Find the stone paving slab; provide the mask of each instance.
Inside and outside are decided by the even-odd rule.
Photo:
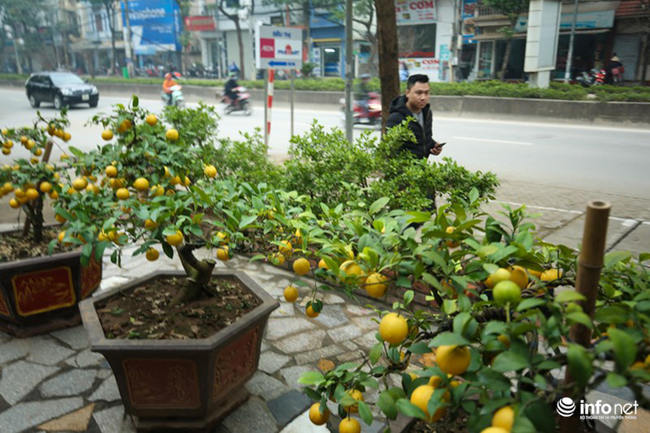
[[[630,251],[635,255],[646,252],[650,252],[650,222],[645,221],[641,224],[633,231],[623,238],[620,243],[616,245],[616,250]]]

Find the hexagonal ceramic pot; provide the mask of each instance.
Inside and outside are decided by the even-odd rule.
[[[208,430],[227,414],[247,399],[244,385],[257,370],[263,333],[270,313],[280,305],[243,271],[214,271],[213,276],[235,278],[260,301],[260,305],[240,318],[234,323],[208,338],[185,340],[146,340],[106,339],[95,308],[96,303],[107,299],[120,292],[127,292],[150,280],[166,276],[185,276],[181,271],[159,271],[84,301],[80,305],[82,319],[89,338],[91,350],[102,354],[111,365],[126,411],[133,416],[138,431],[178,430],[183,431]]]
[[[95,291],[100,284],[102,276],[102,265],[93,260],[87,267],[80,266],[80,251],[78,251],[4,263],[0,264],[0,330],[18,337],[25,337],[79,324],[80,320],[78,303]]]

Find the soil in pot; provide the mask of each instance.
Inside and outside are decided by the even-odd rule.
[[[43,241],[39,243],[33,241],[33,237],[30,235],[23,237],[21,231],[0,234],[0,263],[2,263],[37,257],[48,256],[48,246],[50,241],[57,238],[59,232],[55,229],[49,228],[43,228]],[[74,250],[79,247],[75,245],[63,246],[58,242],[54,249],[53,253],[69,252]]]
[[[423,421],[419,421],[412,425],[408,431],[410,433],[468,433],[471,431],[466,427],[470,416],[465,412],[461,412],[457,417],[446,424],[428,424]]]
[[[260,304],[259,300],[249,292],[234,278],[213,278],[210,282],[209,291],[219,293],[216,297],[204,291],[200,298],[190,302],[172,307],[168,307],[185,282],[185,278],[169,277],[162,277],[148,281],[140,286],[100,302],[96,306],[99,318],[107,338],[124,339],[158,339],[166,340],[207,338],[228,326]]]

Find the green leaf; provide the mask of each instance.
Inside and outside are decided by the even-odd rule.
[[[455,333],[449,332],[443,332],[437,336],[429,343],[429,347],[436,347],[441,346],[454,345],[465,346],[470,345],[470,342],[460,335]]]
[[[574,301],[578,301],[585,300],[585,296],[577,292],[569,290],[565,291],[563,291],[559,293],[555,296],[555,301],[558,303],[562,303]]]
[[[597,322],[601,322],[609,324],[613,324],[624,323],[626,320],[627,310],[619,306],[613,305],[615,306],[607,306],[597,309],[594,315],[594,320]]]
[[[369,353],[369,358],[372,365],[376,364],[380,357],[381,357],[383,348],[383,343],[379,342],[373,346]]]
[[[521,370],[521,369],[529,367],[530,365],[527,359],[523,356],[519,354],[512,351],[508,351],[500,354],[495,358],[493,364],[493,368],[495,371],[503,373],[513,371]]]
[[[401,413],[407,416],[421,419],[425,419],[426,415],[420,408],[416,406],[406,399],[399,399],[397,402],[397,407]]]
[[[615,388],[621,388],[628,384],[626,378],[616,373],[612,372],[611,372],[607,374],[607,382],[610,387]]]
[[[413,301],[414,297],[414,292],[413,290],[409,290],[405,292],[403,298],[405,307],[407,306]]]
[[[631,252],[627,251],[612,251],[614,252],[607,253],[604,258],[604,262],[605,268],[610,268],[622,261],[629,260],[632,256]]]
[[[431,350],[426,342],[419,342],[410,346],[409,346],[407,350],[412,353],[419,354],[431,353]]]
[[[588,355],[583,347],[575,344],[571,344],[568,349],[567,355],[568,361],[568,367],[573,379],[577,382],[580,387],[584,387],[587,384],[592,373],[592,365]]]
[[[377,403],[377,405],[381,410],[388,418],[393,420],[396,419],[398,413],[397,410],[394,399],[393,399],[388,391],[383,391],[379,396]]]
[[[489,274],[492,274],[498,271],[499,267],[497,265],[490,263],[485,263],[484,262],[483,267]]]
[[[297,382],[301,384],[308,385],[314,385],[325,380],[324,376],[320,373],[319,372],[309,371],[310,372],[305,372],[298,380]]]
[[[649,260],[650,258],[650,253],[641,253],[639,256],[639,262],[643,262]]]
[[[239,224],[239,229],[243,229],[245,227],[249,225],[257,219],[257,215],[250,215],[252,216],[248,216],[242,219]]]
[[[139,100],[138,96],[134,95],[133,94],[132,101],[132,106],[133,108],[137,108],[139,105]]]
[[[362,401],[358,401],[358,407],[359,415],[366,425],[371,425],[373,421],[373,418],[372,413],[366,403]]]
[[[638,350],[634,339],[627,333],[619,329],[611,328],[608,332],[609,337],[613,344],[614,348],[613,348],[617,370],[622,372],[632,365],[636,357]]]
[[[407,212],[407,214],[405,214],[411,218],[407,218],[407,222],[410,223],[421,223],[429,221],[431,218],[431,214],[427,212],[418,212],[412,211],[414,212]]]
[[[540,306],[546,304],[546,301],[542,299],[534,298],[527,298],[520,302],[520,303],[517,307],[516,311],[522,311]]]
[[[594,328],[593,327],[593,324],[589,316],[584,313],[580,312],[573,312],[566,315],[566,318],[571,321],[577,323],[579,323],[585,326],[590,329]]]
[[[370,214],[373,215],[378,212],[390,201],[390,197],[383,197],[377,200],[370,206],[369,211]]]

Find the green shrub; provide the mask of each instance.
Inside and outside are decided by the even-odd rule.
[[[350,209],[356,208],[359,202],[371,203],[382,197],[390,197],[390,207],[412,210],[424,210],[431,207],[433,196],[449,195],[452,201],[469,200],[468,194],[472,188],[477,188],[480,198],[485,199],[493,196],[498,182],[493,173],[470,172],[447,157],[435,164],[414,158],[411,153],[403,149],[403,140],[414,139],[411,131],[404,125],[393,128],[380,140],[366,132],[351,144],[347,142],[342,131],[335,129],[327,133],[323,126],[314,123],[310,132],[293,138],[289,153],[293,158],[285,163],[286,173],[285,182],[281,187],[287,190],[296,190],[299,194],[309,196],[313,202],[321,202],[330,207],[335,207],[340,203],[347,204]]]

